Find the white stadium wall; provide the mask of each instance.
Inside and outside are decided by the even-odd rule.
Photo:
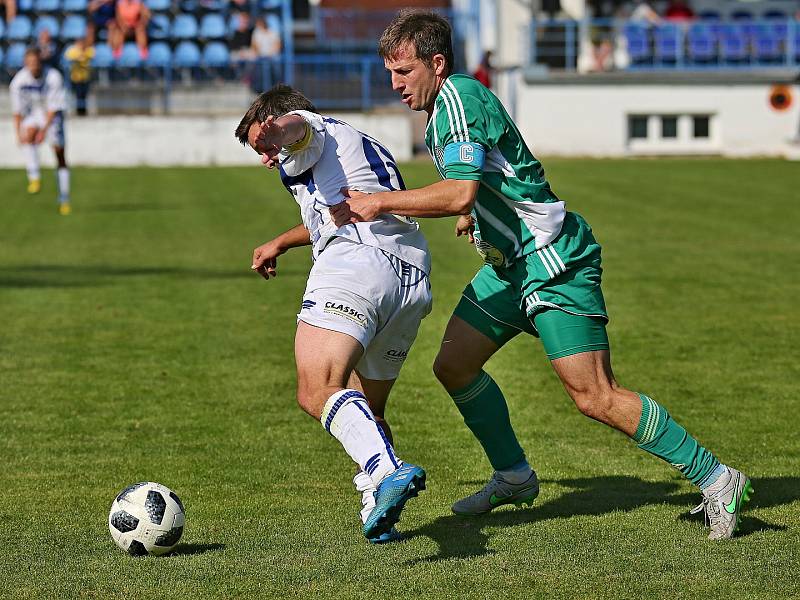
[[[87,166],[161,166],[258,165],[258,159],[252,151],[241,146],[233,135],[240,116],[116,116],[79,118],[72,117],[67,120],[67,157],[71,164]],[[411,122],[406,114],[363,114],[357,113],[339,114],[331,113],[383,142],[399,162],[412,158],[413,143]],[[0,117],[0,167],[19,168],[24,166],[21,153],[16,143],[10,115]],[[53,166],[52,152],[48,150],[39,152],[45,166]]]
[[[780,86],[767,82],[736,82],[660,81],[632,84],[629,79],[611,80],[606,77],[580,76],[571,81],[559,83],[555,76],[541,81],[518,82],[516,87],[515,120],[534,154],[567,156],[622,157],[649,155],[682,155],[713,154],[731,157],[768,156],[798,158],[800,147],[796,142],[800,125],[800,91],[797,86]],[[778,109],[771,104],[771,97],[781,91],[790,95],[789,105]]]

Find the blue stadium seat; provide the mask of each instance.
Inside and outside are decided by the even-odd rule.
[[[269,28],[276,32],[281,32],[282,30],[281,19],[275,14],[267,14],[265,17],[267,24]]]
[[[33,4],[34,4],[33,0],[17,0],[17,9],[18,13],[27,13],[33,11]]]
[[[647,28],[640,24],[629,22],[625,24],[623,31],[627,44],[627,48],[628,54],[632,63],[641,63],[650,59],[651,55],[648,33]]]
[[[176,46],[173,56],[173,64],[178,67],[188,68],[199,67],[201,56],[197,44],[191,41],[182,41]]]
[[[61,4],[59,0],[34,0],[34,12],[38,13],[47,12],[56,12],[61,10]]]
[[[24,15],[17,15],[13,21],[8,26],[6,33],[6,38],[10,41],[26,41],[31,37],[33,29],[30,19]]]
[[[226,45],[221,42],[210,42],[205,47],[202,54],[202,61],[205,66],[210,67],[225,67],[229,65],[230,61],[229,51]]]
[[[8,47],[5,58],[5,67],[10,70],[17,70],[22,68],[24,60],[24,56],[26,48],[25,44],[19,43],[15,43]]]
[[[168,12],[171,8],[171,0],[147,0],[146,4],[150,11],[154,13],[161,12]]]
[[[259,7],[263,10],[269,10],[276,9],[280,8],[282,4],[282,0],[260,0]]]
[[[698,63],[706,63],[710,62],[716,58],[716,37],[706,23],[694,23],[689,28],[687,35],[687,53],[692,61]]]
[[[743,30],[739,25],[733,24],[727,24],[723,30],[719,42],[719,49],[720,57],[724,62],[733,63],[743,62],[749,58],[748,47],[748,40]]]
[[[221,12],[225,10],[228,4],[226,0],[199,0],[199,8],[205,11],[212,12]]]
[[[86,20],[84,16],[75,14],[71,14],[66,16],[62,23],[60,35],[62,40],[69,41],[73,41],[79,38],[83,38],[86,34]]]
[[[173,38],[181,40],[187,40],[197,38],[198,34],[198,26],[196,18],[192,15],[186,14],[180,14],[175,17],[172,26],[172,30],[171,34]]]
[[[87,12],[88,4],[87,0],[63,0],[62,8],[64,12],[71,13],[83,13]]]
[[[150,39],[157,40],[164,40],[169,39],[171,29],[171,25],[169,17],[167,14],[157,13],[152,14],[152,15],[148,25],[148,34]]]
[[[715,10],[703,10],[698,15],[700,20],[707,21],[717,21],[721,20],[721,15],[719,11]]]
[[[0,19],[0,39],[2,39],[5,33],[5,21],[4,19]],[[2,64],[2,61],[0,61],[0,64]]]
[[[103,43],[95,45],[95,54],[91,64],[97,68],[108,68],[114,65],[114,60],[112,50],[108,44]]]
[[[660,62],[667,63],[671,63],[676,61],[679,54],[681,34],[679,27],[674,24],[668,23],[657,26],[654,32],[654,55]]]
[[[3,65],[4,61],[4,51],[1,45],[0,48],[0,65]]]
[[[227,33],[225,21],[221,14],[210,13],[205,15],[202,19],[200,27],[200,38],[205,39],[221,39],[225,37]]]
[[[739,21],[751,21],[754,17],[753,13],[747,10],[736,10],[731,13],[731,19]]]
[[[752,52],[755,59],[762,63],[775,63],[781,61],[784,57],[781,40],[779,37],[769,30],[765,30],[756,34],[752,41]]]
[[[41,31],[45,29],[49,30],[50,33],[53,38],[58,38],[60,30],[59,22],[54,16],[45,15],[38,18],[35,24],[33,32],[34,37],[38,37]]]
[[[145,62],[145,65],[149,67],[154,67],[165,68],[170,66],[172,61],[172,52],[169,46],[166,42],[155,42],[150,44],[148,57]]]
[[[141,66],[142,61],[139,50],[136,44],[132,42],[124,43],[121,54],[116,61],[116,65],[123,68],[135,68]]]

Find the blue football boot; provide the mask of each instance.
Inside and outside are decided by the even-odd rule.
[[[390,534],[399,520],[400,514],[405,504],[409,499],[417,496],[420,491],[425,489],[426,473],[421,467],[406,463],[385,478],[379,485],[375,494],[375,500],[376,504],[363,526],[363,533],[368,540],[379,539],[386,534]]]

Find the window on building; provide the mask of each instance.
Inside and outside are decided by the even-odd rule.
[[[678,137],[678,120],[677,116],[661,116],[661,137],[665,139],[673,139]]]
[[[629,139],[646,139],[648,136],[648,117],[644,115],[630,115],[628,123],[629,127]]]
[[[693,138],[709,138],[709,126],[710,120],[709,116],[705,115],[695,115],[693,118]]]

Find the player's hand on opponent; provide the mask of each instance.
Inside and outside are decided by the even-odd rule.
[[[330,207],[330,214],[336,226],[340,227],[347,224],[352,223],[375,220],[379,214],[378,209],[375,202],[370,198],[368,194],[346,188],[342,188],[341,193],[345,196],[346,200],[336,205]]]
[[[468,235],[468,241],[470,244],[474,244],[474,235],[475,225],[473,217],[470,215],[460,215],[456,223],[455,231],[457,237],[464,235]]]
[[[274,168],[278,163],[278,156],[283,145],[284,141],[284,129],[275,122],[275,117],[271,115],[267,117],[267,120],[259,124],[260,129],[256,136],[256,141],[258,149],[262,157],[262,163],[270,169]]]
[[[42,129],[38,129],[35,134],[33,143],[36,145],[42,144],[44,141],[46,135],[46,131]]]
[[[253,253],[251,269],[257,271],[263,278],[267,280],[271,277],[276,277],[277,257],[286,252],[286,250],[280,247],[275,239],[256,248]]]

